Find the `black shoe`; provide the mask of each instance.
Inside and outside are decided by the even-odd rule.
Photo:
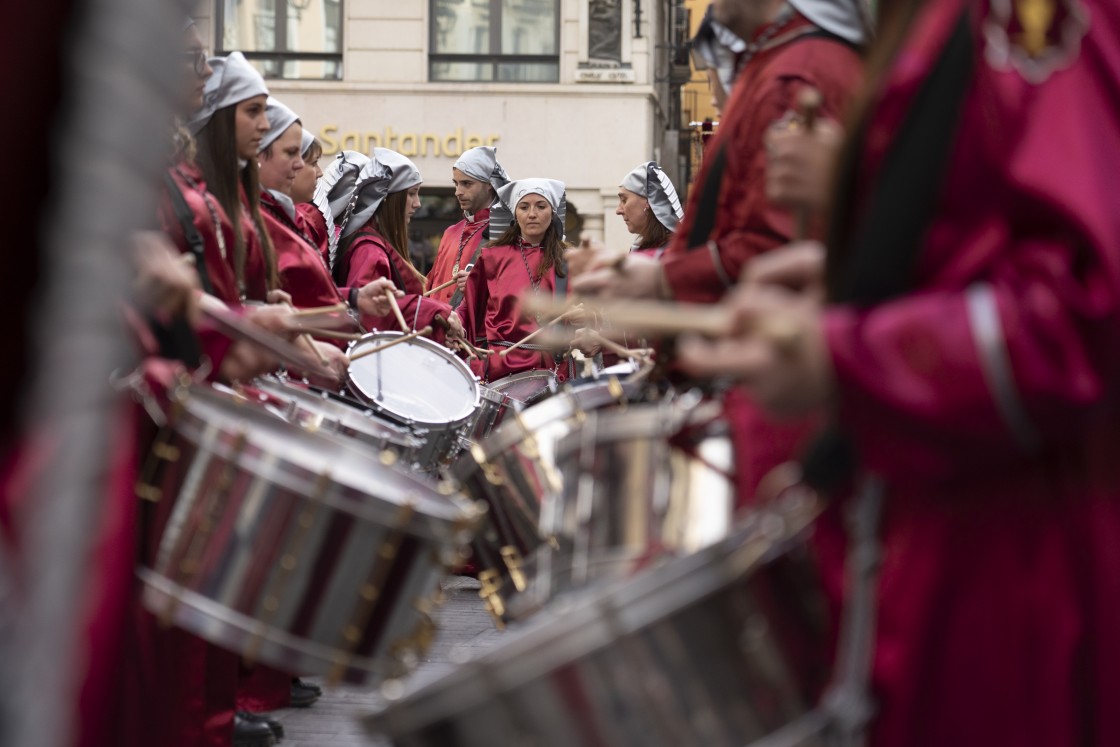
[[[254,719],[254,715],[246,712],[236,712],[234,717],[233,732],[233,747],[273,747],[276,743],[276,738],[273,732],[266,723]]]
[[[291,685],[291,707],[302,708],[308,707],[315,703],[319,698],[322,690],[316,686],[303,683],[299,679],[294,679]]]
[[[299,677],[294,677],[292,680],[292,685],[312,690],[316,696],[322,696],[322,688],[315,684],[302,681]]]
[[[237,714],[247,721],[255,723],[263,723],[269,728],[278,743],[284,737],[284,727],[282,723],[272,718],[267,714],[254,713],[254,712],[241,711]]]

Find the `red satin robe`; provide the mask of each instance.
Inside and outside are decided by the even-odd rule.
[[[336,304],[345,300],[331,277],[313,237],[305,230],[307,225],[298,211],[294,219],[288,215],[278,200],[266,191],[262,191],[261,197],[262,215],[275,250],[282,288],[292,296],[292,304],[298,308],[310,308]]]
[[[864,468],[879,474],[887,484],[874,681],[879,710],[872,737],[875,745],[1062,747],[1120,744],[1120,444],[1120,218],[1114,186],[1120,165],[1120,11],[1114,3],[1085,0],[1090,26],[1068,67],[1035,84],[1016,71],[993,69],[981,27],[992,11],[982,2],[941,0],[927,3],[877,94],[865,141],[858,196],[868,196],[891,141],[964,5],[972,14],[974,68],[932,223],[921,246],[911,293],[869,308],[832,307],[823,325],[835,369],[841,425],[854,437]]]
[[[486,208],[471,216],[466,217],[446,230],[443,235],[432,267],[427,277],[429,287],[434,288],[454,278],[453,268],[457,265],[461,271],[470,263],[478,247],[483,243],[489,223],[490,210]],[[448,303],[457,289],[454,284],[445,289],[434,293],[431,297]]]
[[[719,300],[740,274],[744,264],[758,254],[782,246],[795,238],[792,212],[771,203],[765,195],[766,152],[762,139],[773,123],[795,109],[798,93],[808,85],[822,93],[820,116],[843,121],[846,108],[861,79],[861,62],[856,50],[835,40],[814,37],[794,39],[786,44],[762,51],[745,63],[732,92],[717,134],[713,137],[689,198],[684,216],[661,260],[675,300],[707,304]],[[749,506],[763,477],[778,465],[797,455],[817,428],[816,420],[777,422],[765,415],[743,390],[732,389],[724,399],[736,456],[738,507]],[[703,212],[702,198],[713,178],[714,154],[722,148],[726,162],[718,188],[718,205],[709,239],[718,249],[713,250],[708,245],[688,246],[691,228]],[[775,40],[811,24],[800,16],[775,35]],[[769,32],[764,27],[755,34],[755,39]]]
[[[241,230],[245,246],[245,261],[243,282],[245,298],[250,301],[265,302],[267,298],[268,289],[267,267],[264,250],[256,223],[253,219],[249,210],[247,197],[242,185],[240,189],[241,201]]]
[[[231,222],[216,197],[207,191],[202,171],[192,162],[181,160],[168,170],[177,185],[193,215],[193,223],[204,242],[204,267],[199,269],[206,272],[214,295],[227,304],[238,305],[240,296],[232,263],[232,254],[235,241]],[[165,187],[159,206],[159,218],[163,230],[182,253],[189,253],[189,248],[180,222],[173,208]],[[224,240],[224,254],[217,237],[219,230]]]
[[[442,344],[445,336],[443,328],[436,324],[435,319],[437,315],[446,321],[452,312],[446,303],[423,297],[424,287],[421,279],[407,263],[372,226],[368,225],[360,229],[350,247],[346,287],[363,286],[379,278],[390,278],[405,295],[396,299],[407,324],[416,330],[431,325],[433,329],[430,338]],[[384,331],[400,331],[400,325],[395,316],[391,313],[384,317],[365,316],[373,328]]]
[[[329,241],[330,233],[325,218],[317,206],[311,203],[301,203],[296,205],[297,223],[306,234],[312,239],[325,262],[329,262]]]
[[[490,349],[490,354],[482,359],[468,362],[473,372],[488,382],[522,371],[557,368],[557,363],[549,352],[519,348],[504,356],[498,355],[503,348],[493,343],[500,341],[512,343],[520,340],[539,326],[532,317],[524,318],[521,313],[521,296],[532,290],[534,280],[539,279],[537,290],[543,293],[553,293],[556,285],[555,269],[550,269],[541,275],[540,268],[543,256],[539,247],[526,247],[524,257],[520,247],[508,246],[484,247],[467,281],[464,299],[458,310],[464,329],[468,335],[474,334],[473,344]],[[562,380],[567,378],[567,369],[561,365],[556,375]]]

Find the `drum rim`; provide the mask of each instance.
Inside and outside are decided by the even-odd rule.
[[[346,378],[347,388],[365,405],[377,412],[382,413],[395,422],[402,422],[407,425],[416,425],[431,431],[457,429],[472,418],[480,405],[480,385],[478,377],[474,375],[470,368],[449,349],[425,337],[415,337],[405,343],[426,347],[449,361],[462,372],[474,386],[474,399],[467,414],[455,420],[444,420],[428,421],[405,416],[375,402],[366,396],[355,382],[348,367]],[[348,358],[359,346],[375,340],[396,338],[404,336],[403,332],[388,330],[368,332],[360,338],[349,343],[347,350]]]
[[[668,437],[688,425],[705,426],[705,438],[719,438],[727,436],[727,430],[720,418],[723,409],[721,403],[714,401],[705,401],[694,407],[680,407],[674,402],[639,403],[630,406],[625,410],[600,410],[587,413],[587,420],[556,441],[554,453],[558,464],[572,452],[582,448],[586,437],[584,429],[594,426],[596,430],[595,443]]]
[[[821,511],[816,502],[799,500],[780,508],[776,504],[751,515],[723,540],[687,556],[675,557],[626,578],[605,580],[562,598],[569,605],[561,614],[545,619],[531,619],[501,646],[463,664],[439,679],[409,690],[377,712],[362,720],[369,733],[390,736],[408,733],[447,718],[453,718],[481,704],[537,680],[562,666],[602,650],[623,636],[643,630],[735,584],[797,540]],[[780,536],[774,536],[774,526],[780,524]]]
[[[559,379],[557,375],[554,371],[547,369],[530,369],[505,376],[487,383],[487,386],[497,391],[504,391],[496,385],[506,382],[512,383],[516,381],[536,379],[547,379],[558,383]]]
[[[460,494],[460,500],[441,492],[438,485],[406,468],[384,463],[352,439],[343,439],[327,433],[312,432],[276,416],[249,400],[234,397],[200,385],[191,386],[183,403],[183,411],[173,426],[178,436],[220,458],[228,458],[226,447],[211,443],[204,447],[202,435],[210,427],[226,435],[236,436],[243,433],[249,442],[261,438],[260,429],[271,430],[270,436],[317,443],[320,453],[330,454],[330,462],[313,466],[307,448],[289,449],[290,453],[275,454],[258,442],[255,446],[276,457],[278,467],[268,470],[275,475],[283,467],[294,468],[310,475],[328,473],[332,483],[370,499],[363,502],[350,498],[343,505],[336,496],[329,495],[320,502],[362,519],[380,523],[398,515],[405,505],[411,505],[415,514],[407,529],[410,533],[444,542],[458,526],[475,519],[470,502]],[[255,466],[238,464],[239,468],[294,492],[301,493],[300,489],[262,474]],[[205,417],[194,408],[208,407],[207,415],[217,409],[223,420]],[[249,419],[255,419],[259,429],[241,427]],[[223,411],[227,407],[236,408],[237,415]],[[386,488],[392,491],[392,497],[385,497]],[[344,470],[337,469],[342,464],[348,465]]]
[[[339,426],[352,429],[370,437],[383,437],[388,444],[407,450],[419,448],[422,444],[421,440],[406,428],[394,422],[377,417],[372,409],[364,411],[318,395],[289,380],[270,377],[260,377],[254,381],[253,386],[276,396],[291,396],[297,400],[296,404],[302,409],[309,410],[321,407],[327,417],[335,420]],[[366,428],[366,423],[373,423],[376,427]],[[364,408],[366,404],[355,402]]]
[[[547,426],[557,421],[571,421],[580,412],[588,412],[618,400],[611,392],[611,384],[607,382],[598,382],[574,388],[564,388],[555,395],[520,411],[517,417],[507,418],[484,439],[478,443],[481,453],[488,461],[517,446]],[[624,397],[633,394],[640,388],[636,385],[623,384]]]
[[[301,657],[321,660],[325,665],[322,672],[311,672],[307,674],[326,674],[338,651],[322,643],[290,633],[231,608],[206,595],[177,583],[162,573],[150,567],[138,567],[135,574],[143,586],[142,604],[150,613],[158,615],[164,611],[154,605],[167,600],[174,604],[172,619],[177,626],[207,640],[198,627],[182,621],[182,611],[186,610],[236,632],[239,637],[250,639],[258,635],[263,641],[296,651]],[[348,670],[357,670],[377,678],[388,679],[413,670],[416,666],[408,667],[406,658],[386,657],[385,661],[367,656],[354,655],[349,661]],[[385,671],[386,664],[400,664],[397,671]],[[229,644],[231,649],[240,654],[237,646]],[[272,662],[276,666],[282,666],[283,662]],[[367,686],[372,683],[368,679],[364,682]]]

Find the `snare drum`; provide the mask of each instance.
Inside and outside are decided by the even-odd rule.
[[[563,487],[557,499],[541,517],[540,531],[556,541],[538,548],[535,594],[544,599],[606,575],[622,575],[663,553],[682,554],[692,552],[724,538],[731,529],[735,501],[734,456],[720,402],[699,402],[699,396],[686,396],[677,400],[592,412],[556,444],[555,457]]]
[[[423,443],[405,428],[377,417],[369,409],[363,410],[358,402],[285,379],[261,376],[252,386],[266,397],[263,405],[285,419],[313,432],[322,432],[356,439],[373,447],[380,453],[383,461],[391,464],[399,458],[409,465],[417,459]]]
[[[506,395],[501,392],[480,384],[480,405],[470,431],[470,442],[477,443],[483,440],[496,427],[500,424],[507,409],[515,406],[514,402]]]
[[[430,600],[445,568],[458,562],[458,548],[468,540],[479,517],[471,504],[442,494],[427,480],[387,465],[351,442],[309,432],[273,416],[258,405],[194,386],[174,409],[152,452],[158,466],[144,494],[173,504],[154,560],[140,570],[144,605],[155,614],[211,642],[278,669],[366,682],[405,673],[431,642]]]
[[[570,432],[590,411],[628,401],[641,395],[638,385],[623,385],[615,378],[560,392],[523,411],[508,410],[502,423],[483,441],[461,456],[452,468],[452,474],[471,498],[489,505],[488,515],[472,547],[482,588],[480,592],[492,613],[499,619],[507,617],[506,601],[516,592],[525,591],[531,579],[531,570],[524,566],[524,559],[546,540],[539,528],[544,505],[546,514],[555,511],[552,507],[563,489],[563,482],[555,461],[554,448],[558,440]]]
[[[548,370],[531,370],[514,374],[489,383],[489,388],[503,394],[515,404],[516,409],[525,409],[555,394],[560,386],[555,372]]]
[[[417,337],[351,362],[348,373],[348,389],[379,416],[411,428],[424,442],[416,461],[420,468],[435,471],[459,452],[460,439],[469,436],[468,430],[479,407],[480,391],[478,381],[467,365],[446,348],[426,338]],[[379,332],[366,335],[350,345],[348,352],[350,356],[372,346],[383,345],[403,336],[401,332]]]
[[[629,579],[598,586],[568,599],[559,614],[540,618],[510,636],[503,645],[426,686],[409,689],[363,723],[370,734],[388,738],[397,747],[488,747],[492,745],[662,747],[744,747],[783,730],[785,739],[765,742],[771,746],[818,747],[825,717],[809,709],[827,672],[827,618],[820,613],[819,587],[790,582],[789,569],[806,563],[801,535],[820,510],[810,495],[791,496],[751,516],[728,538],[697,553],[643,571]]]

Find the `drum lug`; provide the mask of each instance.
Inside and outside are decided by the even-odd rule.
[[[504,629],[505,606],[500,594],[501,580],[497,571],[492,568],[478,572],[478,578],[480,585],[479,596],[484,600],[486,609],[491,615],[498,629]]]
[[[395,565],[397,554],[406,534],[406,530],[412,519],[415,512],[414,502],[411,498],[403,504],[397,517],[397,525],[394,532],[384,541],[378,551],[381,561],[375,564],[361,590],[350,620],[342,629],[342,641],[333,666],[327,676],[327,684],[334,685],[340,682],[348,669],[351,658],[361,642],[363,634],[369,624],[386,582]]]
[[[521,593],[527,588],[527,584],[524,572],[522,570],[523,561],[519,551],[515,546],[508,545],[501,548],[500,553],[509,571],[510,577],[516,590]]]
[[[488,462],[479,464],[483,471],[484,476],[489,483],[496,486],[501,486],[504,481],[494,465]]]
[[[143,500],[153,502],[159,502],[162,497],[162,489],[154,484],[154,479],[159,469],[159,462],[176,463],[181,457],[181,452],[179,448],[173,445],[171,441],[174,436],[174,426],[181,414],[183,407],[181,400],[176,399],[172,403],[165,421],[158,434],[152,446],[139,478],[134,487],[136,495]]]
[[[414,606],[418,614],[418,620],[415,628],[409,636],[399,639],[393,643],[390,650],[394,658],[403,663],[406,669],[411,669],[431,648],[436,636],[437,627],[431,615],[433,608],[432,600],[420,599],[415,602]]]
[[[620,411],[625,411],[627,407],[627,403],[625,395],[625,391],[620,381],[617,377],[612,375],[608,378],[607,385],[610,396],[619,403]]]

